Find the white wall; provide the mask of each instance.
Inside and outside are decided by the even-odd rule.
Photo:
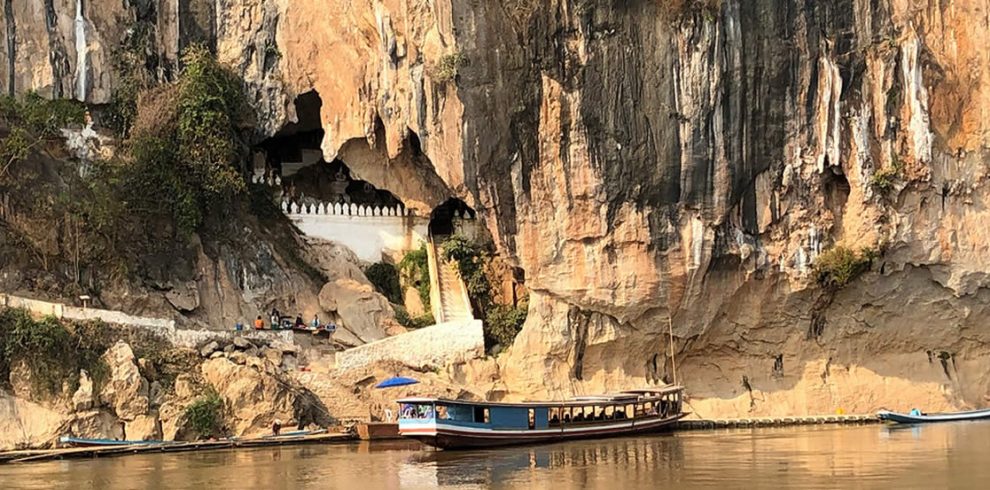
[[[21,308],[40,315],[50,315],[60,318],[79,320],[101,320],[105,322],[129,327],[146,329],[164,338],[174,345],[182,347],[195,348],[210,340],[228,341],[237,336],[243,336],[251,339],[277,341],[295,344],[292,331],[261,331],[247,330],[240,332],[229,330],[222,331],[202,330],[186,330],[176,328],[174,320],[130,315],[119,311],[77,307],[14,296],[0,294],[0,307]]]
[[[294,204],[283,204],[283,210],[297,227],[307,236],[330,240],[348,247],[363,261],[375,263],[382,260],[383,255],[397,257],[405,253],[419,248],[421,243],[427,240],[429,219],[408,215],[402,208],[377,208],[349,205],[328,205],[324,204],[300,207]]]

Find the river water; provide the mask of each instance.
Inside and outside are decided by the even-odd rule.
[[[0,466],[0,488],[7,489],[145,489],[172,488],[206,490],[220,489],[341,488],[358,490],[448,487],[453,488],[709,488],[990,488],[990,423],[973,422],[898,428],[876,425],[851,427],[829,426],[742,430],[694,431],[671,434],[463,452],[438,452],[408,441],[335,445],[305,446],[190,453],[150,454],[88,460],[75,460]]]

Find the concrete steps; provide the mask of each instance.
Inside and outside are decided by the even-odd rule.
[[[430,250],[431,284],[435,280],[435,291],[432,291],[431,298],[434,304],[434,311],[437,323],[470,321],[474,319],[465,284],[455,263],[443,260],[436,242],[430,241],[429,246]]]

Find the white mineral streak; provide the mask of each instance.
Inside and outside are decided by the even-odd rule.
[[[86,36],[86,21],[83,15],[82,0],[76,0],[76,10],[74,23],[76,56],[77,61],[75,78],[76,80],[76,98],[81,101],[85,101],[87,92],[87,82],[88,54]]]
[[[932,138],[928,109],[928,94],[923,84],[922,71],[920,64],[920,41],[913,29],[902,46],[902,58],[901,62],[904,87],[909,114],[908,126],[915,158],[919,161],[925,163],[931,161],[932,151]]]

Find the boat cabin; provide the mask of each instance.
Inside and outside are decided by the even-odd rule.
[[[481,402],[427,398],[408,398],[399,400],[399,429],[401,434],[424,440],[421,436],[434,437],[443,432],[470,433],[474,436],[488,435],[494,437],[510,434],[524,437],[557,434],[595,432],[595,429],[631,429],[637,427],[651,427],[662,421],[675,420],[683,416],[680,386],[658,389],[629,391],[615,394],[576,397],[565,401],[511,403]]]

